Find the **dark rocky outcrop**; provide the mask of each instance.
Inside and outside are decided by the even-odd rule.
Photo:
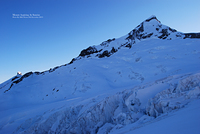
[[[45,73],[43,72],[34,72],[34,74],[39,75]]]
[[[108,39],[108,40],[101,43],[100,45],[103,46],[108,46],[109,43],[115,40],[115,38],[111,39]]]
[[[83,57],[85,57],[83,56],[90,55],[91,54],[100,52],[102,50],[96,51],[98,50],[94,47],[90,47],[92,46],[88,47],[87,49],[82,50],[80,54],[78,55]]]
[[[152,16],[151,18],[144,20],[147,22],[152,21],[150,20],[156,19],[157,20],[156,16]]]
[[[28,77],[33,74],[33,72],[29,72],[25,74],[21,77],[21,78],[13,82],[14,83],[16,84],[22,81],[23,79]]]
[[[143,39],[150,38],[153,34],[154,33],[149,33],[151,34],[143,35],[140,37]]]
[[[111,52],[112,54],[116,52],[117,52],[117,48],[116,50],[113,46]]]
[[[58,67],[54,67],[54,68],[49,70],[49,72],[52,72],[59,68],[61,66],[56,66]]]
[[[44,72],[29,72],[20,77],[16,76],[12,79],[13,82],[11,84],[9,88],[10,88],[4,91],[5,94],[7,91],[9,91],[13,85],[14,86],[14,84],[17,84],[19,83],[22,81],[26,78],[34,74],[36,75],[44,74]],[[18,80],[17,78],[19,78]],[[16,79],[17,79],[17,80]],[[15,80],[15,81],[14,81]]]
[[[96,55],[100,58],[107,57],[111,56],[109,55],[111,54],[107,51],[109,50],[106,50],[101,54]]]
[[[11,81],[13,81],[18,78],[20,77],[16,76],[14,78],[13,77]]]
[[[109,43],[115,40],[115,38],[111,39],[107,39],[109,40],[105,41]]]
[[[23,80],[23,79],[28,77],[33,74],[33,72],[29,72],[25,74],[20,78],[15,81],[12,82],[9,88],[10,89],[5,90],[4,93],[5,93],[10,90],[13,85],[16,84],[17,84]]]
[[[134,40],[135,38],[135,37],[131,32],[127,35],[129,35],[126,39]],[[132,31],[135,33],[135,30]]]
[[[132,47],[131,43],[128,43],[124,46],[130,48]]]
[[[176,32],[178,31],[169,27],[169,30],[172,32]]]
[[[137,33],[144,32],[144,27],[142,22],[139,26],[138,31],[137,29]]]
[[[168,37],[169,33],[168,34],[168,29],[163,29],[161,30],[163,31],[159,32],[163,34],[157,37],[161,39],[166,39]]]
[[[116,50],[113,46],[110,52],[107,50],[106,50],[101,54],[97,54],[96,56],[100,57],[98,58],[108,57],[116,52],[117,52],[117,48]]]
[[[200,33],[184,33],[185,37],[182,39],[191,38],[200,38]]]
[[[135,38],[139,39],[140,40],[143,34],[142,35],[143,30],[144,32],[143,25],[142,23],[141,26],[137,29],[132,30],[128,35],[130,35],[125,39],[135,40]]]

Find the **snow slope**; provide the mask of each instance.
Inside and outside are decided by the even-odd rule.
[[[5,82],[0,85],[0,133],[106,133],[110,132],[112,133],[132,131],[132,128],[140,128],[136,131],[146,132],[142,130],[141,124],[159,124],[153,122],[159,119],[168,120],[172,120],[167,115],[185,107],[193,100],[199,99],[200,95],[200,39],[200,33],[181,33],[167,26],[161,24],[155,16],[151,16],[139,25],[128,34],[118,39],[110,39],[97,46],[91,46],[83,50],[78,57],[74,58],[70,63],[42,72],[30,72],[23,75],[18,75]],[[198,107],[197,103],[192,103],[191,107]],[[181,115],[175,117],[180,120]],[[166,118],[161,118],[166,114]],[[194,130],[199,130],[196,126]],[[200,116],[196,115],[197,119]]]

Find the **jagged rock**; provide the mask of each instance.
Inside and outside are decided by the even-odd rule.
[[[155,17],[157,16],[152,15],[152,16],[144,21],[148,22],[154,19],[158,21],[160,24],[161,22]]]
[[[168,37],[169,33],[168,34],[168,29],[163,29],[161,30],[163,31],[159,32],[163,34],[160,36],[157,37],[161,39],[166,39]]]
[[[200,38],[200,33],[184,33],[185,37],[182,39],[191,38]]]
[[[109,40],[103,42],[99,45],[104,46],[105,46],[109,44],[111,42],[115,40],[115,38],[111,39],[107,39]]]
[[[90,47],[92,46],[88,47],[87,49],[82,50],[80,54],[79,55],[79,56],[83,56],[90,55],[91,54],[100,52],[102,50],[96,51],[98,50],[94,47]]]
[[[106,50],[101,54],[96,55],[100,58],[107,57],[111,56],[109,55],[111,54],[107,51],[109,50]]]
[[[12,81],[13,81],[18,78],[20,77],[16,76],[13,78],[12,77]]]

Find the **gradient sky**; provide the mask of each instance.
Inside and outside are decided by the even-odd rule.
[[[71,59],[78,56],[81,50],[93,45],[98,45],[102,42],[110,38],[118,38],[128,33],[143,21],[152,15],[156,15],[163,25],[164,24],[183,32],[200,32],[200,0],[0,0],[0,79],[0,83],[1,83],[14,76],[19,71],[24,74],[30,71],[44,71],[57,66],[69,63]],[[12,18],[12,14],[39,14],[44,18],[36,19],[28,19],[24,18],[22,19]]]

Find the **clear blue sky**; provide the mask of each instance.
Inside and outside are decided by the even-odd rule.
[[[0,0],[0,79],[0,83],[16,75],[17,71],[21,71],[24,74],[30,71],[44,71],[57,66],[69,63],[73,57],[77,57],[82,49],[86,48],[92,45],[98,45],[102,42],[110,38],[118,38],[128,33],[144,20],[152,15],[156,15],[159,20],[164,24],[183,32],[200,32],[200,0],[16,0]],[[44,17],[40,19],[25,19],[27,18],[20,19],[12,18],[12,14],[39,14]]]

